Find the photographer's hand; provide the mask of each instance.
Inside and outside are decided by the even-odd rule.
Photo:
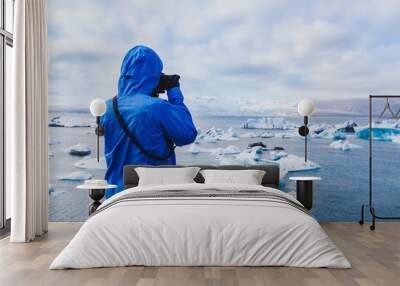
[[[177,87],[170,88],[167,92],[168,99],[169,103],[173,104],[174,105],[182,104],[184,100],[184,98],[180,88],[178,87],[180,86],[175,86]]]

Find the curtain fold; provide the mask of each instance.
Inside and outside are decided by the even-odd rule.
[[[11,242],[26,242],[30,241],[46,232],[48,228],[48,149],[47,120],[48,72],[47,23],[46,0],[21,0],[15,2],[14,43],[14,53],[13,90],[10,105],[9,131],[6,135],[10,137],[8,149],[9,159],[8,165],[10,169],[11,207]]]

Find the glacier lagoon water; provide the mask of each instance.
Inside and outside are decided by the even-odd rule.
[[[322,180],[315,183],[314,207],[310,213],[320,221],[359,221],[360,204],[367,202],[368,194],[368,141],[351,136],[350,142],[362,146],[349,151],[336,150],[330,147],[331,139],[313,138],[309,143],[309,158],[321,166],[318,170],[291,173],[288,175],[304,175],[321,176]],[[102,178],[105,170],[87,169],[80,169],[74,166],[83,157],[73,156],[68,153],[68,148],[79,143],[89,145],[92,151],[91,156],[95,156],[95,150],[96,139],[92,128],[85,127],[77,128],[49,127],[49,149],[52,155],[49,159],[50,163],[50,184],[53,190],[49,197],[49,221],[86,221],[90,201],[87,192],[75,188],[80,182],[59,180],[59,178],[74,172],[81,172],[88,173],[95,178]],[[398,176],[400,168],[400,144],[382,141],[374,141],[374,202],[379,215],[390,216],[400,214],[400,189]],[[201,143],[201,148],[209,148],[226,147],[230,145],[236,146],[241,150],[245,149],[248,143],[262,141],[269,147],[279,146],[284,148],[287,153],[303,157],[304,151],[304,140],[298,137],[290,138],[274,138],[241,138],[236,141],[219,141],[215,143]],[[203,130],[214,126],[226,130],[231,126],[237,134],[243,134],[253,130],[242,129],[243,124],[249,117],[210,116],[194,118],[196,125]],[[216,164],[215,155],[208,153],[191,154],[187,152],[188,146],[176,149],[178,164]],[[354,120],[360,125],[367,125],[367,118],[325,117],[311,117],[310,124],[324,123],[329,124],[338,124],[350,119]],[[286,177],[281,181],[281,189],[286,192],[295,192],[295,184]],[[65,114],[60,116],[74,117],[74,122],[78,121],[86,122],[91,120],[89,114],[75,113],[77,114]],[[290,122],[301,125],[301,118],[285,118]],[[50,119],[59,114],[49,114]],[[282,131],[270,131],[273,132],[282,133]]]

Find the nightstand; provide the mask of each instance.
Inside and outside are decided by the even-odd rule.
[[[90,215],[97,210],[97,209],[101,204],[100,200],[104,197],[106,189],[110,189],[118,187],[115,185],[105,184],[100,186],[100,185],[97,186],[93,184],[89,184],[91,183],[89,182],[93,180],[88,180],[82,185],[77,186],[77,189],[84,189],[89,190],[89,196],[93,201],[89,206],[89,215]],[[102,181],[104,180],[100,180],[98,181]]]
[[[297,181],[296,182],[296,199],[303,204],[303,206],[309,210],[312,208],[313,204],[313,182],[322,179],[319,177],[312,177],[300,176],[298,177],[290,177],[289,180]]]

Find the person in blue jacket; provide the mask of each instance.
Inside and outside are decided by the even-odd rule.
[[[161,60],[154,50],[144,46],[137,46],[128,51],[122,62],[118,86],[118,93],[116,97],[107,101],[107,110],[100,120],[100,124],[104,127],[105,145],[105,155],[107,166],[105,178],[109,183],[117,185],[117,189],[106,190],[106,198],[110,197],[116,193],[123,190],[123,166],[131,164],[146,165],[176,165],[174,145],[179,146],[190,144],[196,139],[197,132],[190,113],[184,102],[184,98],[179,86],[179,76],[166,76],[162,75],[163,65]],[[168,100],[160,99],[155,92],[161,79],[167,92]],[[115,111],[115,107],[119,111],[120,117],[128,130],[122,128]]]

